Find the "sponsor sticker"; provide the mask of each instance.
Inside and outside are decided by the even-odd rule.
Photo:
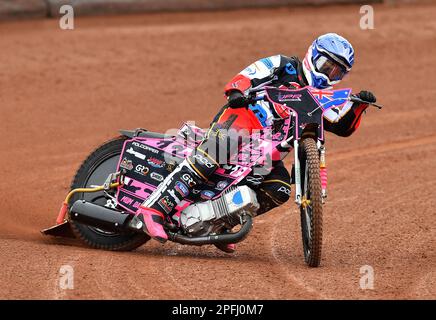
[[[279,92],[278,100],[281,102],[282,102],[301,101],[302,95],[303,94],[280,94]]]
[[[175,190],[183,197],[187,197],[189,194],[189,190],[187,186],[182,182],[181,181],[177,181],[175,184]]]
[[[213,164],[205,157],[200,154],[196,153],[193,158],[198,161],[206,167],[209,168],[209,169],[214,167],[214,164]]]
[[[125,204],[128,205],[132,204],[134,201],[133,199],[127,196],[123,196],[120,201]]]
[[[124,204],[125,205],[129,206],[133,206],[135,208],[139,208],[139,207],[141,204],[141,202],[135,200],[125,195],[121,198],[120,202]]]
[[[238,88],[241,81],[242,80],[238,80],[236,81],[231,84],[233,88]]]
[[[160,152],[158,150],[141,143],[134,141],[132,144],[132,145],[143,149],[151,152],[156,154]]]
[[[126,152],[133,155],[138,158],[142,160],[145,160],[146,156],[143,154],[139,152],[136,151],[135,152],[131,146]]]
[[[181,202],[181,199],[177,197],[177,196],[174,190],[173,189],[169,189],[168,192],[175,201],[177,205],[178,204]]]
[[[137,201],[136,200],[133,206],[134,208],[138,209],[142,203]]]
[[[125,169],[128,170],[132,170],[133,168],[133,166],[132,161],[127,159],[128,158],[123,158],[123,159],[120,164],[120,167]]]
[[[256,70],[257,71],[255,67],[248,66],[250,67],[247,67],[244,71],[248,73],[248,75],[252,75],[256,74]]]
[[[140,173],[138,174],[144,175],[144,176],[148,174],[149,170],[149,168],[145,166],[138,164],[135,168],[135,172]]]
[[[169,200],[168,196],[166,196],[162,198],[158,201],[159,206],[167,213],[167,214],[171,212],[174,207],[174,203]]]
[[[147,159],[148,164],[153,167],[156,168],[163,168],[164,164],[164,161],[153,157],[151,157]]]
[[[280,192],[282,192],[289,196],[291,196],[291,190],[285,187],[286,186],[282,186],[277,190]]]
[[[155,172],[152,172],[150,175],[151,178],[159,182],[161,182],[165,179],[164,178],[162,175]]]
[[[235,205],[241,205],[243,202],[242,194],[241,191],[237,191],[233,196],[232,201]]]
[[[182,180],[186,182],[188,185],[188,186],[192,187],[196,185],[196,183],[192,177],[192,176],[186,173],[182,175]]]
[[[247,176],[246,181],[254,185],[258,185],[261,184],[264,178],[261,176],[255,176],[257,177],[251,176]]]
[[[169,172],[175,171],[174,170],[176,166],[176,163],[167,163],[166,166],[166,170]]]
[[[225,189],[228,185],[228,182],[226,181],[219,181],[216,185],[216,190],[221,191]]]
[[[209,190],[204,190],[203,192],[202,190],[200,197],[205,200],[209,200],[214,197],[215,193]]]

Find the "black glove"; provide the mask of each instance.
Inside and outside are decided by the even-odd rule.
[[[370,103],[374,103],[376,102],[376,98],[374,94],[372,92],[368,91],[359,91],[361,92],[356,95],[362,100]]]
[[[228,97],[228,106],[231,108],[239,108],[246,107],[248,103],[248,101],[245,97],[240,91],[235,90],[231,91],[231,92]]]

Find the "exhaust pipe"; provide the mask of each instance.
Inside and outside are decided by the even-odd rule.
[[[209,244],[223,244],[236,243],[241,241],[245,239],[252,227],[252,218],[249,214],[245,216],[246,221],[242,226],[240,230],[234,233],[225,234],[217,235],[212,235],[200,237],[190,237],[182,235],[176,233],[168,232],[169,237],[171,241],[186,245],[197,245],[199,246]]]
[[[114,232],[130,231],[143,232],[142,229],[143,224],[139,219],[132,215],[123,211],[119,211],[98,205],[82,200],[77,200],[70,209],[70,219],[77,222],[90,226],[102,229],[107,231]]]

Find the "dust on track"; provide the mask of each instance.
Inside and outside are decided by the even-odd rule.
[[[1,113],[0,202],[0,298],[94,299],[99,298],[181,299],[185,298],[262,299],[435,298],[435,224],[436,132],[434,125],[436,72],[427,72],[433,66],[436,41],[436,5],[376,6],[376,30],[359,30],[359,8],[355,6],[262,10],[240,10],[232,12],[161,14],[77,19],[75,31],[60,31],[56,20],[0,23],[0,106]],[[329,196],[324,215],[324,242],[322,266],[316,269],[306,268],[303,259],[298,211],[291,202],[256,219],[253,231],[231,257],[210,246],[198,248],[172,244],[162,245],[151,242],[134,252],[118,253],[88,249],[74,241],[46,239],[38,231],[52,224],[74,173],[80,163],[94,147],[117,134],[117,129],[143,127],[156,131],[179,127],[184,120],[194,120],[204,128],[223,103],[222,87],[236,72],[258,58],[279,53],[303,56],[311,40],[319,34],[330,31],[342,33],[354,43],[357,55],[355,68],[343,86],[374,90],[385,110],[368,109],[358,133],[346,139],[328,135]],[[375,269],[375,290],[359,289],[359,267],[370,264]],[[74,266],[74,290],[59,290],[59,268],[66,264]]]

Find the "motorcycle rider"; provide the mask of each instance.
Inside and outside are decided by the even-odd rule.
[[[140,207],[137,212],[138,217],[144,222],[144,231],[153,238],[163,243],[168,239],[163,227],[164,220],[175,213],[175,206],[190,193],[195,185],[206,182],[208,178],[220,165],[217,156],[212,154],[207,150],[221,150],[220,144],[228,145],[230,139],[236,139],[227,133],[229,129],[245,129],[250,131],[274,125],[290,115],[283,109],[266,101],[250,104],[247,98],[250,89],[265,85],[282,88],[296,89],[309,86],[322,90],[327,89],[340,82],[351,69],[354,63],[354,49],[348,41],[338,34],[328,33],[317,38],[309,48],[302,63],[298,57],[288,57],[281,54],[261,59],[250,65],[233,78],[225,87],[225,92],[228,102],[214,119],[202,143],[169,175]],[[286,202],[290,198],[291,181],[289,173],[280,159],[273,159],[272,169],[265,174],[254,189],[260,206],[257,215],[264,213]],[[346,137],[351,135],[359,126],[362,114],[369,104],[347,102],[343,107],[331,109],[324,113],[324,129],[340,136]],[[370,91],[362,91],[355,96],[370,103],[377,102],[375,97]],[[236,246],[231,245],[217,245],[218,248],[226,252],[233,252]],[[224,150],[228,157],[238,150]],[[281,151],[288,153],[290,149]]]

